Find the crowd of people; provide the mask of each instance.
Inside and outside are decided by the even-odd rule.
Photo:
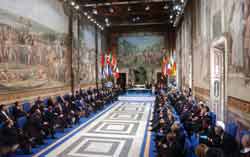
[[[152,132],[154,136],[154,140],[156,147],[155,153],[156,153],[158,157],[250,157],[250,134],[245,134],[241,139],[239,143],[231,134],[226,131],[225,126],[222,122],[216,120],[209,108],[206,104],[202,102],[196,103],[195,99],[193,98],[191,89],[182,92],[172,89],[167,92],[162,87],[164,86],[159,86],[156,90],[156,97],[153,115],[151,122],[151,127],[149,128]]]
[[[81,89],[72,94],[61,96],[54,97],[50,97],[44,100],[39,97],[37,99],[27,112],[25,111],[23,106],[17,102],[12,107],[11,113],[9,110],[10,106],[8,105],[0,105],[0,122],[1,126],[0,131],[0,156],[7,155],[14,152],[18,149],[22,150],[23,153],[28,154],[32,154],[32,148],[41,145],[43,145],[46,138],[57,138],[54,134],[58,131],[62,131],[75,125],[80,123],[80,117],[88,117],[90,114],[102,109],[103,107],[111,102],[118,96],[120,90],[119,88],[107,89],[109,88],[94,89],[90,88],[87,90],[83,90]],[[21,118],[25,118],[28,120],[22,125],[24,126],[19,126],[18,121]]]

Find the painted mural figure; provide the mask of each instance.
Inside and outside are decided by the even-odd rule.
[[[151,81],[152,75],[151,71],[160,67],[159,59],[160,61],[162,57],[161,49],[165,47],[164,42],[164,36],[161,35],[156,33],[157,34],[147,33],[140,33],[138,34],[124,34],[118,37],[118,61],[121,68],[128,68],[129,72],[129,77],[133,80],[137,80],[136,84],[137,83],[143,83],[145,82],[141,80],[146,80]]]
[[[12,22],[11,26],[7,24],[2,21],[0,24],[0,82],[1,90],[22,89],[24,87],[28,88],[32,88],[36,86],[43,87],[47,87],[51,85],[55,86],[59,85],[63,85],[67,79],[63,77],[65,77],[65,71],[67,72],[65,64],[66,64],[65,59],[66,49],[66,45],[62,44],[65,38],[65,34],[60,34],[42,25],[30,20],[8,12],[1,10],[1,14],[4,11],[6,15],[10,14],[9,18],[9,22]],[[33,85],[32,87],[29,85]]]

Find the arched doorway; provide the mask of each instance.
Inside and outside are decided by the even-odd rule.
[[[226,87],[227,81],[227,66],[229,46],[228,45],[228,39],[225,35],[213,41],[212,44],[210,51],[210,104],[211,110],[217,114],[217,120],[219,120],[225,122],[227,117],[227,110],[226,112],[227,106],[226,108],[227,102],[227,85]]]

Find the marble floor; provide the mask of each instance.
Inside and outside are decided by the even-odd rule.
[[[114,103],[108,108],[91,119],[85,124],[83,124],[61,139],[54,143],[35,155],[35,157],[103,157],[144,157],[145,150],[147,147],[147,129],[148,121],[150,117],[151,109],[154,101],[150,100],[143,101],[145,100],[141,97],[139,101],[122,99]]]

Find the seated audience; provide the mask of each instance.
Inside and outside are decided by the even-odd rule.
[[[47,98],[46,101],[42,101],[40,96],[38,97],[33,106],[31,106],[29,113],[24,112],[22,108],[19,104],[19,102],[15,102],[12,112],[10,114],[7,110],[8,105],[0,105],[0,122],[1,126],[0,131],[0,156],[13,152],[19,148],[26,154],[30,154],[32,147],[37,147],[37,145],[43,145],[45,138],[51,137],[52,139],[56,138],[55,135],[59,128],[63,130],[76,124],[80,123],[81,116],[87,117],[92,111],[96,111],[102,109],[106,103],[111,102],[115,95],[117,97],[121,89],[117,88],[111,89],[102,88],[98,90],[90,88],[86,91],[81,89],[74,94],[62,96],[52,97]],[[24,121],[24,126],[13,125],[16,124],[19,117],[26,117],[28,121]]]
[[[172,143],[172,138],[165,138],[169,133],[173,133],[175,142],[179,145],[182,150],[178,152],[184,152],[184,156],[194,156],[195,153],[199,157],[212,156],[213,154],[218,156],[235,157],[239,157],[239,147],[237,141],[231,135],[224,131],[223,127],[219,126],[220,125],[215,126],[213,116],[212,118],[211,112],[208,106],[201,102],[197,104],[192,95],[191,89],[182,91],[172,90],[168,91],[161,85],[163,84],[158,84],[157,87],[155,103],[153,113],[153,118],[151,121],[151,127],[148,129],[155,133],[154,140],[156,144],[156,150],[157,156],[165,156],[167,151],[166,151],[168,147],[165,148],[168,142]],[[245,141],[242,151],[242,155],[247,154],[249,145]]]

